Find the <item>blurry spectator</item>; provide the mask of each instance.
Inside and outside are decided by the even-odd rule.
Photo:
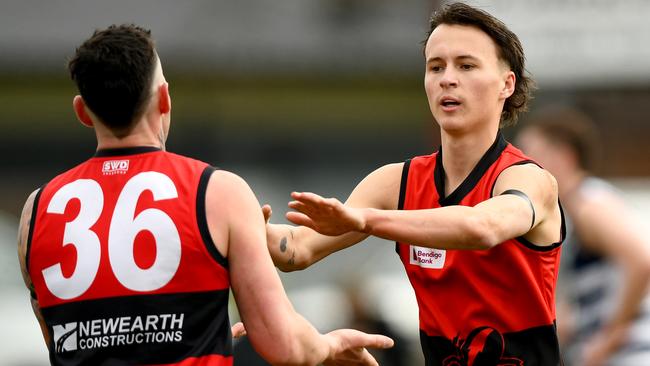
[[[650,365],[650,303],[646,295],[650,274],[650,243],[642,231],[642,226],[635,222],[616,189],[604,180],[594,177],[589,170],[595,161],[595,149],[600,146],[596,128],[587,116],[576,110],[563,107],[553,107],[534,115],[518,135],[518,142],[523,151],[541,164],[555,176],[559,185],[559,195],[568,218],[569,225],[562,255],[562,267],[558,282],[558,330],[566,359],[573,365],[590,366],[603,365],[630,366]]]

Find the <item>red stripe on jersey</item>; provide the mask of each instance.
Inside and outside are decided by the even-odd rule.
[[[210,355],[199,357],[191,357],[184,360],[178,363],[163,364],[149,365],[150,366],[169,366],[173,365],[178,366],[229,366],[233,364],[233,356]]]

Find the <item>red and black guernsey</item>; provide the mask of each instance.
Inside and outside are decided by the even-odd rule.
[[[49,345],[51,364],[56,365],[232,365],[232,346],[228,315],[229,277],[226,260],[215,247],[208,230],[205,208],[205,196],[208,180],[214,169],[205,163],[150,147],[100,150],[93,158],[56,177],[41,189],[35,201],[28,242],[27,260],[28,270],[42,314],[52,339]]]
[[[561,362],[555,326],[555,289],[559,263],[561,241],[551,246],[537,246],[521,237],[504,242],[490,250],[439,250],[398,243],[397,250],[415,292],[419,307],[421,343],[427,366],[556,366]],[[436,208],[453,205],[473,206],[492,197],[494,185],[501,172],[510,166],[534,162],[507,142],[500,133],[495,141],[466,179],[455,191],[444,197],[444,175],[441,150],[431,155],[415,157],[404,164],[398,209],[410,210]],[[564,239],[564,219],[561,230]]]

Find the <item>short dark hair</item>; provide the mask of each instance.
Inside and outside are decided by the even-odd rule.
[[[534,81],[527,74],[525,67],[525,58],[523,48],[517,36],[501,21],[486,12],[463,3],[454,3],[443,6],[440,10],[434,11],[430,19],[430,26],[426,37],[423,43],[425,47],[430,35],[441,24],[472,26],[480,29],[493,40],[497,47],[497,56],[508,65],[515,75],[516,80],[514,92],[505,102],[501,117],[501,127],[515,124],[520,113],[525,112],[528,108],[528,104],[532,97],[532,91],[534,87]]]
[[[528,129],[539,132],[546,139],[553,144],[565,146],[572,150],[576,155],[579,166],[583,169],[594,170],[600,154],[599,148],[600,146],[600,136],[599,131],[591,118],[579,109],[569,106],[547,106],[533,114],[523,125],[524,130]]]
[[[132,129],[134,121],[141,117],[148,99],[157,57],[150,31],[132,24],[112,25],[103,30],[96,30],[90,38],[77,48],[74,56],[68,63],[69,72],[87,106],[117,137],[124,137]]]

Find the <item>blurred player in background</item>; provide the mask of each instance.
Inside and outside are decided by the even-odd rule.
[[[288,220],[303,226],[267,225],[268,246],[277,266],[283,270],[303,269],[332,253],[358,243],[370,235],[396,241],[398,253],[414,289],[419,307],[421,343],[427,365],[501,365],[552,366],[561,363],[555,325],[555,288],[563,230],[563,222],[554,178],[504,139],[499,128],[516,122],[518,114],[527,108],[532,81],[525,75],[523,49],[517,37],[501,22],[485,12],[461,3],[454,3],[433,14],[424,51],[426,65],[424,83],[430,109],[441,129],[442,147],[435,153],[379,168],[359,183],[344,205],[336,199],[325,199],[312,193],[293,193],[290,207],[296,210],[287,214]],[[268,206],[264,208],[267,218],[271,212]]]
[[[132,25],[114,26],[96,32],[78,48],[68,67],[81,95],[74,97],[73,106],[79,121],[96,132],[97,152],[92,158],[58,176],[30,195],[24,207],[19,232],[19,257],[23,275],[53,363],[69,365],[130,364],[232,365],[228,302],[230,285],[254,347],[271,364],[373,365],[377,364],[364,347],[389,347],[393,340],[352,330],[337,330],[322,336],[292,308],[266,249],[264,221],[257,199],[242,178],[195,160],[164,151],[170,125],[171,101],[167,83],[149,31]]]
[[[650,365],[650,300],[646,294],[650,277],[650,242],[642,228],[633,218],[616,189],[604,180],[594,177],[590,172],[596,160],[596,150],[600,145],[596,128],[586,115],[575,109],[564,107],[551,107],[533,116],[518,135],[518,145],[554,175],[559,183],[559,193],[569,220],[566,242],[563,251],[563,262],[560,278],[558,321],[563,346],[572,365],[591,366],[609,365],[624,366]]]

